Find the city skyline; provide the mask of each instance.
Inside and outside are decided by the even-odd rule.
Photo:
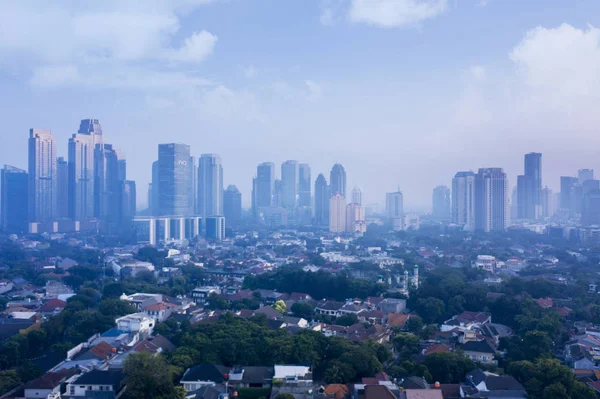
[[[27,169],[24,142],[15,139],[32,127],[49,128],[57,140],[58,156],[68,157],[64,143],[72,132],[73,121],[92,114],[101,120],[105,131],[128,158],[135,157],[128,171],[140,194],[146,192],[158,143],[181,142],[191,145],[194,155],[218,153],[228,170],[223,185],[236,184],[249,207],[253,166],[268,159],[278,164],[292,158],[310,164],[314,175],[328,172],[333,163],[342,163],[348,174],[347,187],[361,186],[365,203],[383,203],[386,192],[399,184],[406,195],[406,207],[430,208],[431,187],[450,184],[452,171],[503,166],[511,187],[516,186],[516,176],[522,173],[522,154],[534,151],[544,154],[545,185],[558,193],[560,176],[585,168],[600,169],[597,107],[595,79],[598,70],[600,3],[585,0],[577,7],[543,8],[534,3],[491,1],[446,2],[435,15],[406,14],[398,5],[388,20],[356,0],[296,2],[289,4],[268,0],[260,8],[240,1],[178,1],[152,0],[148,7],[108,2],[96,5],[47,3],[34,6],[26,1],[0,5],[0,55],[0,82],[7,95],[0,99],[0,106],[7,111],[0,132],[0,163]],[[258,27],[268,26],[282,33],[273,39]],[[140,23],[139,30],[126,22],[130,16]],[[297,18],[292,27],[285,18],[291,14]],[[146,196],[138,194],[140,205],[146,205]],[[567,55],[561,43],[570,43]]]

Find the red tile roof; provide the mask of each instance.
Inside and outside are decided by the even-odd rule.
[[[112,355],[116,350],[116,348],[114,348],[106,342],[103,341],[98,344],[89,350],[92,353],[100,359],[106,359]]]

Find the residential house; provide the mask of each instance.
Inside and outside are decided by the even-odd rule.
[[[163,296],[164,295],[160,294],[134,293],[136,294],[128,295],[124,294],[120,296],[121,300],[128,302],[136,307],[140,311],[144,309],[145,307],[155,303],[163,302]]]
[[[155,319],[150,317],[144,313],[135,313],[118,318],[115,320],[116,324],[116,327],[120,330],[132,333],[138,332],[142,334],[151,334],[156,323]]]
[[[111,399],[116,399],[120,397],[124,391],[123,380],[124,376],[121,370],[100,370],[96,369],[83,374],[73,381],[69,382],[66,387],[66,396],[73,399],[80,398],[85,398],[92,397],[91,392],[102,392],[102,398]]]
[[[486,323],[491,323],[491,315],[481,312],[464,312],[460,314],[454,316],[449,320],[445,321],[440,327],[441,332],[457,329],[463,331],[479,329]]]
[[[486,339],[481,341],[471,341],[467,342],[461,346],[461,350],[463,351],[465,355],[474,361],[479,362],[485,364],[497,364],[496,360],[494,360],[495,350],[489,343]]]
[[[274,373],[274,367],[249,366],[245,366],[243,367],[236,367],[230,370],[229,371],[229,384],[235,387],[256,388],[267,388],[271,386]]]
[[[59,281],[51,280],[47,281],[45,287],[46,291],[45,298],[57,298],[62,295],[73,294],[73,290],[69,287]]]
[[[315,313],[323,315],[327,315],[336,318],[342,315],[341,309],[345,304],[341,302],[329,300],[325,300],[327,301],[322,301],[317,304],[315,308]]]
[[[441,390],[437,389],[407,389],[399,395],[399,399],[444,399],[443,395]]]
[[[57,372],[49,372],[34,380],[27,382],[24,386],[24,396],[26,399],[43,398],[48,398],[53,393],[60,393],[61,388],[67,379],[73,376],[77,372],[73,370],[64,370]]]
[[[205,386],[212,386],[220,384],[224,382],[229,371],[228,367],[209,364],[202,364],[197,366],[187,369],[182,378],[180,383],[187,392],[195,391]]]
[[[377,308],[387,314],[392,313],[401,313],[405,311],[406,307],[406,299],[390,298],[386,298],[377,305]]]
[[[202,286],[193,289],[190,295],[192,299],[199,300],[206,300],[211,294],[220,295],[221,293],[221,289],[217,286]]]
[[[390,313],[385,317],[384,322],[386,324],[391,327],[396,327],[400,329],[404,329],[406,324],[406,323],[410,317],[410,315],[409,314],[397,313]]]
[[[330,384],[323,387],[319,390],[322,394],[324,399],[350,399],[351,395],[350,390],[347,385],[341,384]]]
[[[471,392],[471,397],[499,397],[515,399],[526,398],[527,396],[525,389],[513,376],[500,376],[496,374],[476,369],[467,374],[465,387],[461,388],[464,393],[469,387]]]
[[[146,307],[143,312],[148,316],[155,319],[159,323],[164,321],[170,317],[173,308],[164,302],[155,303]]]
[[[61,300],[57,298],[52,298],[45,303],[40,307],[39,312],[44,316],[48,317],[56,315],[62,311],[66,306],[67,302]]]

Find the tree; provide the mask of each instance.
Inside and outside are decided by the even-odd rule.
[[[400,333],[395,336],[393,340],[393,344],[401,359],[410,358],[412,354],[418,353],[419,349],[419,338],[413,334],[407,333]]]
[[[126,302],[119,299],[112,298],[108,298],[102,300],[99,304],[98,309],[102,314],[108,316],[117,317],[137,312],[134,306]]]
[[[148,353],[139,353],[130,355],[126,358],[124,366],[125,382],[127,386],[124,397],[127,399],[167,399],[181,397],[180,391],[176,391],[173,381],[172,374],[165,359],[162,355],[155,356]]]
[[[423,362],[431,374],[434,380],[443,383],[458,383],[464,380],[466,374],[470,371],[475,368],[475,363],[470,359],[460,353],[452,352],[448,352],[444,353],[434,353],[427,356]]]
[[[310,321],[314,318],[314,307],[310,303],[304,302],[295,302],[291,307],[291,311],[294,316],[303,318]]]
[[[274,399],[295,399],[295,396],[291,394],[287,393],[280,393],[275,396]]]
[[[339,317],[335,320],[335,324],[337,325],[344,326],[350,326],[355,324],[358,323],[358,318],[356,314],[345,314]]]
[[[428,323],[436,323],[441,319],[445,312],[445,305],[443,301],[437,298],[432,297],[428,297],[423,299],[418,299],[416,306],[417,306],[417,311],[424,321]]]
[[[273,306],[273,307],[277,312],[281,313],[285,313],[286,311],[286,305],[284,301],[282,300],[277,300]]]
[[[214,293],[211,293],[207,299],[207,306],[209,309],[216,310],[225,310],[229,308],[229,305],[225,299],[218,295]]]
[[[405,325],[406,330],[414,334],[419,334],[422,330],[424,325],[423,320],[421,317],[415,315],[411,315],[407,321]]]

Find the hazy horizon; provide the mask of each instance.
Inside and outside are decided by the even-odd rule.
[[[292,159],[311,164],[312,184],[319,173],[326,175],[337,161],[346,167],[348,192],[355,186],[362,187],[364,203],[384,203],[386,192],[402,189],[407,210],[430,208],[433,187],[442,184],[449,186],[456,171],[502,166],[508,175],[511,191],[523,169],[523,154],[534,151],[543,153],[543,184],[558,192],[560,175],[575,175],[580,168],[600,169],[598,125],[600,121],[600,28],[600,3],[593,1],[558,2],[549,8],[537,2],[413,0],[261,0],[257,1],[227,0],[111,0],[100,3],[72,1],[50,3],[26,1],[0,3],[0,106],[4,110],[0,133],[0,163],[27,169],[27,141],[29,128],[49,128],[57,140],[59,155],[67,157],[67,139],[77,131],[81,118],[99,118],[106,140],[127,156],[128,178],[137,182],[138,204],[144,205],[158,143],[179,142],[190,144],[193,156],[214,152],[222,157],[225,187],[234,183],[242,192],[244,205],[249,206],[252,178],[259,162],[274,161],[279,176],[281,162]]]

